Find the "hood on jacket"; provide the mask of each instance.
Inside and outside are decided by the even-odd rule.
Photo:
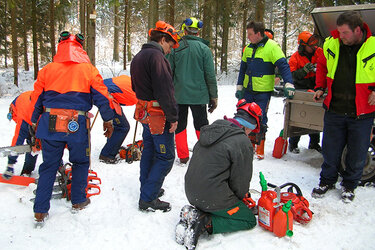
[[[213,144],[220,142],[220,141],[232,136],[242,134],[246,135],[243,129],[240,128],[229,121],[225,120],[217,120],[210,125],[203,126],[200,131],[200,137],[199,141],[202,146],[207,147]]]
[[[57,52],[53,59],[54,62],[60,62],[58,63],[65,62],[86,63],[90,63],[90,60],[85,50],[83,50],[82,46],[76,41],[69,40],[65,40],[65,41],[60,42],[58,46]]]

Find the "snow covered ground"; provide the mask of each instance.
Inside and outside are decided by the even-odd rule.
[[[97,172],[102,181],[100,195],[91,197],[92,202],[88,208],[76,214],[71,213],[71,203],[64,199],[51,201],[50,217],[42,229],[33,229],[33,203],[29,201],[34,195],[35,184],[26,187],[4,184],[0,184],[0,249],[164,249],[185,249],[174,241],[174,228],[179,219],[180,208],[188,203],[184,193],[184,176],[187,168],[176,164],[164,181],[165,195],[161,198],[171,203],[173,209],[167,213],[158,212],[146,213],[138,211],[139,187],[139,161],[129,164],[124,162],[114,165],[109,165],[99,162],[98,157],[105,140],[102,130],[100,117],[92,129],[92,169]],[[300,187],[314,214],[312,221],[308,225],[293,224],[294,237],[288,238],[277,238],[271,233],[258,226],[251,230],[200,237],[197,249],[371,249],[375,249],[372,240],[375,234],[375,189],[360,187],[356,190],[356,197],[352,204],[344,204],[340,199],[340,185],[336,185],[337,189],[328,193],[324,199],[311,199],[311,189],[318,184],[322,156],[315,151],[307,149],[309,137],[303,135],[300,142],[301,153],[297,155],[287,154],[281,159],[272,158],[273,143],[283,126],[283,98],[272,98],[268,111],[269,125],[265,149],[265,159],[261,161],[253,160],[254,170],[250,188],[260,191],[259,178],[259,171],[262,171],[267,181],[280,185],[287,182],[294,182]],[[0,99],[0,146],[10,146],[15,124],[6,119],[10,102],[22,91],[32,89],[32,72],[20,72],[20,90],[11,85],[11,71],[0,70],[0,87],[3,95]],[[236,82],[235,74],[220,79],[218,108],[209,117],[210,123],[226,115],[231,117],[235,111],[236,100],[234,96],[235,86],[225,85]],[[136,123],[132,118],[135,107],[125,107],[124,111],[132,127],[123,145],[132,143]],[[189,147],[193,148],[196,138],[191,118],[188,127]],[[20,174],[25,156],[20,156],[16,168],[16,173]],[[4,172],[8,158],[0,158],[0,173]],[[138,126],[135,139],[141,139],[141,130]],[[104,78],[111,77],[110,72],[102,69]],[[63,161],[69,161],[67,151]],[[43,161],[40,155],[37,166]],[[258,199],[260,195],[253,195],[254,200]],[[97,113],[95,107],[91,113]],[[36,170],[32,176],[38,176]]]

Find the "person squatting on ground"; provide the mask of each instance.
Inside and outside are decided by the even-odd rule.
[[[16,121],[16,126],[11,146],[22,145],[26,139],[27,144],[31,145],[31,137],[29,131],[29,125],[32,125],[31,120],[31,116],[35,106],[32,105],[31,98],[32,91],[29,91],[22,93],[13,100],[9,108],[8,119]],[[37,155],[34,156],[29,152],[25,154],[25,159],[24,163],[23,168],[20,175],[26,175],[30,176],[35,167],[37,159]],[[8,156],[8,164],[6,170],[3,175],[3,179],[10,180],[14,173],[14,165],[17,161],[18,155],[14,156]]]
[[[304,31],[299,34],[298,39],[298,50],[290,57],[289,64],[293,79],[295,89],[308,90],[312,90],[315,88],[316,70],[316,66],[317,60],[320,56],[324,56],[322,48],[318,47],[318,39],[309,32],[308,31]],[[321,152],[320,141],[320,133],[309,133],[310,140],[308,148],[318,150],[316,151]],[[289,151],[293,153],[297,154],[301,151],[298,147],[298,143],[300,139],[300,136],[294,136],[289,138]]]
[[[254,102],[258,104],[262,110],[263,115],[262,120],[263,125],[258,138],[257,143],[260,143],[256,147],[256,155],[257,159],[264,159],[264,146],[267,121],[268,121],[267,114],[268,107],[271,95],[274,89],[275,79],[275,67],[278,67],[280,73],[285,82],[284,91],[285,96],[292,99],[294,94],[294,89],[291,72],[285,56],[280,47],[276,42],[264,34],[265,29],[263,22],[256,22],[252,21],[247,26],[247,33],[250,43],[245,49],[242,56],[241,64],[237,84],[236,98],[239,99],[245,98],[247,102]]]
[[[115,110],[113,122],[114,130],[112,136],[108,138],[106,143],[102,149],[99,158],[103,162],[109,164],[114,164],[118,163],[120,159],[118,155],[122,144],[126,137],[130,129],[130,125],[122,109],[121,105],[128,106],[133,105],[137,103],[137,97],[136,99],[135,94],[131,89],[131,77],[124,75],[112,78],[104,79],[104,83],[108,89],[108,91],[113,98],[113,103]]]
[[[203,26],[203,22],[199,21],[196,18],[192,17],[186,19],[181,27],[184,34],[179,42],[179,48],[173,49],[167,57],[170,63],[173,75],[173,81],[175,89],[175,97],[178,104],[178,124],[175,137],[177,155],[181,163],[186,164],[189,159],[189,152],[187,138],[187,133],[186,129],[188,116],[188,109],[190,108],[193,117],[196,134],[199,140],[200,127],[208,124],[207,113],[207,103],[208,105],[208,112],[212,113],[216,109],[218,100],[217,85],[212,53],[208,46],[209,42],[199,37],[199,31]]]
[[[253,150],[251,142],[248,138],[250,132],[259,132],[262,114],[261,108],[254,102],[249,104],[243,99],[237,103],[237,112],[232,119],[225,116],[223,120],[217,120],[213,123],[202,127],[200,138],[194,148],[192,157],[185,176],[185,193],[190,204],[183,207],[180,214],[180,220],[176,227],[176,240],[178,244],[183,244],[189,249],[195,249],[199,236],[206,231],[210,234],[224,233],[250,229],[256,226],[256,219],[253,213],[242,200],[249,195],[249,187],[253,170],[252,164],[253,156]]]
[[[335,188],[341,163],[341,159],[343,151],[346,145],[347,151],[345,162],[346,167],[342,174],[342,189],[341,198],[343,202],[351,202],[355,196],[354,191],[358,185],[362,175],[370,143],[370,135],[374,119],[375,105],[375,59],[374,55],[375,41],[367,24],[363,22],[359,14],[353,11],[348,11],[341,14],[336,21],[337,29],[331,32],[332,36],[326,39],[323,48],[324,56],[318,59],[314,100],[321,98],[326,89],[328,92],[323,104],[325,109],[322,146],[322,150],[324,161],[321,167],[320,180],[319,186],[313,189],[312,197],[323,197],[328,190]]]
[[[93,104],[97,106],[104,121],[103,126],[105,136],[110,137],[113,131],[112,121],[113,117],[112,102],[108,94],[107,89],[99,72],[91,63],[87,54],[82,48],[83,38],[81,34],[73,35],[66,31],[60,34],[57,52],[52,61],[39,71],[32,96],[32,100],[35,104],[35,108],[31,118],[32,128],[36,133],[36,137],[41,139],[43,154],[43,162],[39,167],[39,178],[34,206],[35,219],[37,223],[44,223],[50,208],[50,200],[54,183],[58,169],[61,164],[65,146],[69,151],[69,160],[72,164],[71,203],[73,211],[82,209],[91,202],[86,196],[87,181],[90,161],[89,120],[86,113],[91,109]]]
[[[134,118],[142,123],[143,129],[143,140],[144,146],[140,162],[140,190],[139,209],[147,211],[163,210],[165,213],[171,209],[170,203],[159,200],[165,190],[161,188],[165,178],[170,171],[173,165],[175,157],[174,140],[174,133],[177,127],[178,113],[176,101],[174,95],[174,89],[170,65],[165,55],[171,52],[171,48],[178,48],[179,44],[177,38],[177,33],[174,27],[162,21],[158,21],[155,28],[149,30],[150,42],[143,44],[141,51],[133,58],[130,68],[132,85],[138,99],[134,116]]]

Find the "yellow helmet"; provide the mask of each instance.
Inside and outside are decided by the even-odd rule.
[[[203,22],[198,20],[198,19],[194,17],[190,17],[190,18],[185,19],[181,28],[182,32],[185,28],[188,32],[193,33],[198,33],[198,32],[203,26]]]

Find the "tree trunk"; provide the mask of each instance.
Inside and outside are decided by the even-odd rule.
[[[209,41],[211,47],[212,45],[212,11],[213,0],[206,0],[204,1],[203,10],[203,21],[202,38],[208,41]]]
[[[225,0],[224,0],[224,4],[222,7],[224,8],[223,13],[223,30],[222,41],[221,60],[221,66],[220,68],[222,72],[226,72],[227,74],[227,68],[228,50],[228,46],[229,28],[231,8],[231,1]]]
[[[219,24],[218,19],[220,18],[215,18],[215,36],[214,34],[215,40],[214,52],[215,66],[215,74],[217,74],[218,60],[217,61],[218,55],[218,34],[219,34],[218,30]],[[212,16],[219,16],[219,0],[215,0],[215,6],[214,8],[215,10]]]
[[[87,9],[87,15],[86,13],[87,19],[87,52],[92,64],[95,65],[95,47],[96,25],[96,21],[95,0],[88,0]]]
[[[11,20],[12,40],[12,57],[13,61],[14,77],[14,83],[17,87],[18,85],[18,50],[17,31],[17,13],[16,8],[18,4],[16,0],[10,0],[9,6],[10,8]]]
[[[150,0],[149,3],[149,7],[148,24],[148,29],[154,28],[155,27],[155,23],[157,22],[159,18],[158,7],[158,0]]]
[[[255,20],[258,22],[263,22],[264,16],[264,14],[265,8],[264,3],[265,5],[264,0],[257,0],[256,7],[255,16]]]
[[[287,35],[288,29],[287,31],[288,18],[288,14],[287,16],[288,10],[288,0],[284,0],[284,15],[283,32],[283,36],[282,49],[283,51],[285,56],[288,56],[286,55],[287,49]]]
[[[119,2],[120,1],[116,0],[114,2],[114,28],[113,53],[113,61],[118,62],[119,60],[119,19],[118,15],[119,9]]]
[[[127,66],[127,38],[128,30],[129,6],[129,0],[123,0],[123,3],[125,7],[124,12],[124,37],[123,54],[123,69],[126,70]]]
[[[8,31],[7,33],[8,21],[7,23],[8,18],[4,18],[4,31],[5,31],[3,35],[4,35],[4,48],[5,52],[4,53],[4,65],[6,69],[8,66],[7,57],[8,59],[8,43],[7,39]],[[7,12],[8,7],[7,4],[8,0],[3,0],[5,1],[4,5],[5,9],[4,7],[5,16],[8,17]]]
[[[33,55],[34,73],[34,80],[37,79],[38,71],[39,71],[38,58],[38,53],[37,40],[38,42],[37,35],[37,29],[36,25],[37,21],[36,12],[36,0],[32,0],[32,24],[33,42]]]
[[[175,0],[166,0],[166,4],[165,17],[165,21],[173,26],[174,26],[174,16],[175,4]]]
[[[246,30],[247,24],[248,13],[249,4],[249,0],[244,0],[243,7],[243,11],[242,28],[242,45],[241,49],[243,49],[247,44],[247,28]]]
[[[80,0],[79,3],[79,11],[80,29],[80,33],[86,37],[86,1],[84,0]],[[83,48],[87,47],[84,45],[86,44],[86,40],[85,38],[84,44]]]
[[[55,31],[55,19],[54,15],[55,7],[54,0],[50,0],[49,8],[50,18],[50,34],[51,48],[52,60],[56,53],[56,49],[55,44],[56,46]]]
[[[28,55],[28,51],[27,47],[28,47],[27,35],[28,27],[28,23],[26,11],[27,7],[27,0],[23,0],[22,3],[22,18],[23,24],[22,31],[23,43],[24,41],[23,47],[24,65],[25,71],[29,71]]]

